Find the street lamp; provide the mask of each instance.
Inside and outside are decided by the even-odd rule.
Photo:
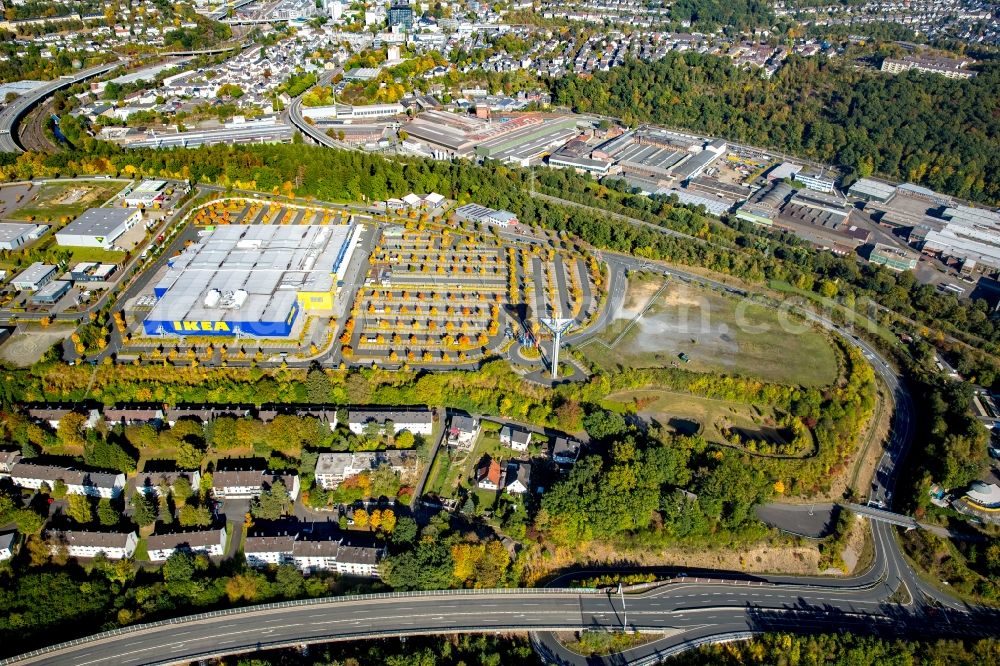
[[[622,628],[624,634],[627,630],[627,610],[623,591],[623,587],[621,582],[619,582],[618,591],[621,597],[622,604],[623,610],[623,623]]]

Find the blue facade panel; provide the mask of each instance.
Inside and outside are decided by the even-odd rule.
[[[240,334],[263,338],[278,338],[287,337],[291,334],[299,309],[297,302],[285,320],[275,322],[253,321],[242,322],[238,321],[170,321],[146,319],[143,324],[146,335],[158,335],[162,333],[168,335],[234,337],[239,329]]]

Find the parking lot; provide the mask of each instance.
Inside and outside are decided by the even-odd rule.
[[[231,198],[223,200],[215,201],[201,207],[193,214],[192,221],[198,227],[209,227],[221,224],[245,225],[250,224],[278,224],[315,225],[348,224],[350,219],[350,213],[346,211],[328,209],[303,205],[267,202],[256,200]]]
[[[344,357],[356,363],[462,364],[476,361],[502,348],[507,341],[528,329],[535,338],[540,334],[542,316],[582,320],[596,309],[592,277],[584,258],[568,251],[502,239],[498,236],[464,228],[431,226],[427,228],[388,227],[370,257],[368,271],[341,339]]]

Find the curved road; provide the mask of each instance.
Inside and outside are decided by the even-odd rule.
[[[595,628],[662,632],[664,638],[608,658],[584,658],[565,649],[547,633],[541,633],[539,648],[550,662],[562,664],[606,664],[647,663],[705,641],[764,631],[873,631],[890,636],[952,635],[974,637],[1000,633],[1000,611],[967,605],[922,581],[905,561],[890,525],[873,521],[874,563],[869,570],[853,578],[754,576],[728,572],[700,573],[698,578],[679,575],[658,587],[624,597],[604,592],[565,590],[497,590],[406,593],[337,598],[309,603],[259,607],[178,619],[157,625],[133,627],[14,658],[3,663],[88,666],[105,663],[130,664],[172,663],[304,643],[377,637],[460,632],[522,631],[541,632]],[[914,435],[912,399],[900,378],[875,350],[825,318],[813,314],[814,321],[838,333],[861,350],[893,394],[896,405],[892,433],[879,466],[885,470],[871,498],[886,501],[895,481],[895,465],[905,454]],[[657,270],[690,280],[706,281],[702,277],[636,259],[616,257],[614,270],[634,269]]]
[[[122,65],[122,61],[115,62],[96,66],[79,72],[71,76],[62,77],[49,82],[17,98],[0,113],[0,152],[22,152],[22,148],[17,140],[16,134],[18,121],[36,104],[56,91],[92,77],[108,72]]]

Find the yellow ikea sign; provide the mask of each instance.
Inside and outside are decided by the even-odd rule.
[[[173,327],[175,332],[230,332],[230,328],[228,323],[223,321],[173,321]]]

